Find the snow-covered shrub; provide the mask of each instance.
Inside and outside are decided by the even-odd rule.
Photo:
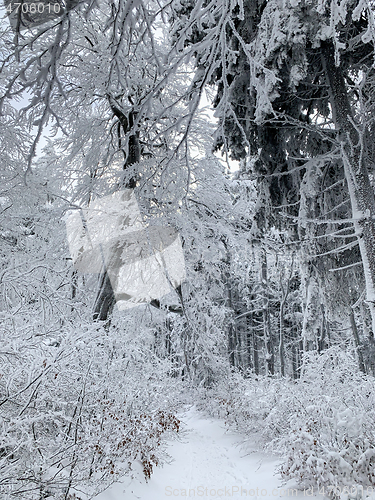
[[[322,355],[313,352],[305,361],[305,369],[300,381],[289,394],[283,397],[286,417],[288,401],[293,408],[288,418],[288,433],[279,438],[275,438],[276,449],[285,454],[285,461],[280,470],[284,478],[296,478],[303,486],[320,486],[329,495],[333,497],[338,496],[345,486],[349,490],[355,489],[356,485],[375,486],[375,432],[373,426],[375,418],[375,388],[373,379],[364,377],[357,369],[355,358],[352,353],[345,352],[337,348],[331,348]]]
[[[313,352],[305,356],[303,373],[298,381],[283,379],[251,376],[247,380],[237,374],[233,374],[227,384],[218,386],[210,394],[209,402],[204,408],[226,419],[227,423],[248,435],[251,443],[256,439],[263,448],[279,453],[284,459],[279,471],[284,479],[295,478],[302,487],[319,487],[327,496],[336,497],[343,491],[359,491],[359,487],[375,486],[375,432],[373,424],[375,420],[375,386],[373,377],[367,377],[358,371],[354,353],[333,347],[321,354]]]
[[[78,276],[72,267],[66,243],[66,234],[60,208],[52,203],[41,203],[39,189],[31,187],[27,192],[28,206],[18,206],[24,201],[21,192],[6,214],[10,216],[5,227],[3,218],[0,225],[10,231],[9,244],[0,247],[0,499],[5,500],[12,498],[27,500],[66,500],[75,493],[79,499],[84,497],[77,489],[92,496],[102,490],[122,474],[134,474],[148,478],[152,472],[152,467],[164,459],[163,437],[178,431],[179,379],[170,376],[171,361],[156,350],[156,335],[158,326],[162,325],[161,312],[146,307],[115,313],[111,318],[111,326],[104,327],[92,320],[92,308],[97,290],[97,276]]]
[[[19,498],[30,500],[46,498],[63,499],[76,488],[83,489],[90,495],[98,493],[120,475],[143,472],[146,479],[150,477],[154,465],[162,462],[165,455],[162,444],[163,435],[177,432],[180,426],[176,415],[179,404],[176,380],[166,376],[170,364],[154,355],[150,347],[153,337],[153,331],[140,322],[136,314],[130,313],[107,331],[94,323],[83,323],[64,327],[53,345],[45,341],[45,337],[32,337],[10,341],[0,335],[0,350],[4,359],[0,381],[0,495],[2,499]]]

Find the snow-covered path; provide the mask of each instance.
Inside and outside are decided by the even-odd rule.
[[[161,500],[187,498],[249,498],[257,500],[285,497],[301,500],[309,496],[301,492],[292,491],[293,485],[282,486],[280,479],[274,474],[279,462],[276,458],[257,452],[245,454],[240,445],[241,435],[227,432],[223,421],[204,416],[193,407],[181,416],[184,426],[181,440],[171,442],[167,450],[172,459],[171,463],[156,467],[149,483],[124,478],[123,482],[114,484],[110,489],[96,497],[96,500]]]

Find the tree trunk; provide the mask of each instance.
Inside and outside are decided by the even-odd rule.
[[[358,357],[358,362],[360,371],[365,374],[366,374],[365,364],[364,363],[362,351],[362,345],[361,347],[358,331],[357,326],[355,322],[354,312],[351,308],[349,319],[350,317],[350,322],[354,339],[355,344]]]
[[[93,320],[106,321],[113,310],[116,300],[111,281],[106,269],[105,268],[99,278],[99,288],[94,307]],[[129,136],[128,143],[128,152],[127,150],[124,166],[124,170],[140,160],[139,132],[137,132]],[[119,120],[125,135],[131,130],[134,124],[135,117],[135,113],[131,111],[128,118],[118,109],[111,99],[109,99],[112,111]],[[132,189],[136,186],[136,180],[133,176],[124,187]],[[119,248],[119,252],[122,252],[121,248]]]
[[[258,341],[257,334],[255,330],[255,328],[252,329],[253,345],[253,351],[254,367],[254,371],[256,375],[259,375],[259,360],[258,345]]]
[[[234,325],[230,323],[228,333],[228,348],[229,360],[230,366],[235,367],[235,355],[234,350],[235,352],[234,332]]]
[[[251,347],[251,336],[253,328],[252,314],[246,317],[246,365],[247,371],[249,371],[253,368],[252,364]]]
[[[282,300],[280,304],[279,333],[279,350],[280,366],[280,370],[281,376],[285,377],[285,363],[284,342],[284,300]]]
[[[298,379],[299,375],[299,370],[298,372],[299,366],[299,357],[297,341],[295,340],[294,339],[292,346],[292,364],[293,378],[294,380]]]
[[[319,353],[326,349],[327,345],[327,340],[325,339],[329,336],[327,335],[328,331],[328,328],[326,314],[325,308],[323,303],[320,304],[321,316],[321,325],[320,336],[318,340],[318,351]]]
[[[370,331],[368,317],[369,319],[369,311],[364,301],[361,301],[360,306],[360,315],[362,319],[362,327],[363,337],[366,343],[365,360],[365,364],[369,372],[371,372],[375,377],[375,340],[371,330]]]
[[[100,321],[106,321],[109,315],[111,314],[115,304],[115,296],[109,276],[106,270],[99,276],[99,289],[94,306],[93,319]]]
[[[228,328],[228,349],[229,363],[231,367],[235,367],[236,363],[235,362],[235,322],[230,317]],[[233,301],[232,286],[230,278],[230,274],[228,270],[225,274],[227,293],[227,307],[233,312]],[[227,251],[228,258],[228,262],[230,258]]]
[[[263,329],[264,343],[266,354],[266,368],[268,374],[274,375],[274,351],[270,320],[268,289],[267,264],[267,257],[264,249],[262,252],[261,277],[263,288]]]
[[[318,203],[318,199],[321,189],[321,171],[320,166],[317,164],[306,170],[301,183],[300,192],[300,200],[298,228],[299,237],[301,244],[300,251],[301,255],[300,260],[302,308],[303,314],[302,331],[301,335],[305,352],[316,349],[318,342],[318,333],[320,329],[321,321],[320,313],[321,293],[322,295],[321,286],[322,280],[319,274],[316,255],[319,253],[316,236],[317,236],[317,226],[315,222],[319,215]]]
[[[334,48],[331,41],[324,41],[321,45],[321,51],[324,69],[330,93],[333,116],[335,125],[339,132],[339,139],[341,144],[344,170],[350,196],[354,225],[358,239],[364,271],[366,286],[366,297],[371,315],[373,335],[375,331],[375,253],[374,249],[375,235],[375,201],[374,192],[370,182],[367,166],[365,162],[367,155],[366,134],[360,132],[360,127],[355,122],[349,100],[342,68],[335,65]]]

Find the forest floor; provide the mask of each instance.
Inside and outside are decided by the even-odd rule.
[[[294,482],[283,483],[276,473],[280,461],[277,457],[262,453],[248,446],[243,447],[244,437],[243,435],[226,430],[223,420],[208,417],[193,406],[180,415],[182,426],[180,440],[169,441],[167,450],[170,460],[162,467],[156,467],[149,482],[126,478],[112,485],[109,489],[97,496],[95,500],[159,500],[193,498],[213,499],[226,498],[250,498],[254,500],[270,500],[282,497],[300,500],[310,497],[321,499],[324,497],[310,490],[297,490]]]

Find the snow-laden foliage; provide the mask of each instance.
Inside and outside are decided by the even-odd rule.
[[[168,360],[161,360],[153,350],[154,334],[149,321],[133,317],[119,322],[108,331],[84,320],[85,304],[77,290],[77,282],[66,280],[71,271],[66,269],[59,273],[53,270],[54,256],[47,253],[41,264],[18,263],[15,269],[3,269],[3,299],[8,306],[2,311],[1,346],[1,363],[2,367],[0,412],[1,418],[1,482],[0,489],[2,497],[37,498],[41,495],[65,498],[69,491],[85,483],[93,493],[102,489],[120,473],[129,473],[136,462],[140,463],[147,478],[163,455],[158,451],[161,435],[168,430],[178,430],[178,423],[174,416],[176,404],[176,380],[165,377],[170,367]],[[77,292],[73,300],[70,296],[70,288],[73,284]]]
[[[177,430],[177,391],[183,383],[210,389],[212,406],[250,435],[255,432],[286,458],[281,473],[306,485],[372,484],[374,438],[370,425],[374,419],[372,382],[364,374],[374,372],[375,204],[372,173],[375,155],[370,139],[374,129],[373,5],[365,0],[242,0],[91,1],[68,6],[64,15],[42,28],[13,34],[2,20],[0,27],[1,194],[0,345],[1,366],[0,389],[0,492],[6,497],[66,499],[83,486],[93,495],[120,474],[130,474],[138,464],[147,478],[163,457],[162,435]],[[101,324],[91,312],[95,296],[101,298],[95,278],[76,274],[70,262],[62,220],[66,210],[88,206],[92,200],[128,187],[133,189],[145,224],[171,226],[181,235],[188,279],[164,298],[123,314],[109,307]],[[212,146],[243,162],[235,181],[229,179],[223,167],[210,153]],[[214,87],[217,129],[199,111],[200,99],[207,85]],[[36,148],[47,126],[53,135],[42,158],[35,159]]]
[[[306,355],[300,379],[295,383],[290,380],[251,376],[248,380],[234,374],[227,383],[217,387],[211,394],[208,404],[204,398],[204,407],[224,418],[229,426],[234,426],[247,434],[250,442],[257,441],[259,446],[279,453],[283,460],[279,472],[284,479],[294,478],[303,488],[319,486],[328,496],[339,497],[343,488],[374,486],[375,434],[373,427],[375,395],[373,380],[358,372],[353,351],[345,351],[337,347],[332,347],[320,355],[313,353]]]
[[[11,496],[28,499],[51,496],[64,499],[81,488],[94,495],[121,474],[143,473],[148,479],[156,465],[164,462],[163,441],[165,433],[178,431],[177,410],[180,402],[181,380],[207,386],[227,373],[225,325],[228,311],[222,298],[225,294],[226,250],[222,240],[234,246],[233,229],[236,213],[230,213],[231,200],[220,165],[216,159],[191,160],[189,172],[184,161],[170,161],[162,171],[155,170],[153,183],[141,185],[136,191],[146,223],[174,225],[183,239],[188,277],[179,295],[175,291],[162,300],[158,308],[147,305],[130,311],[113,313],[110,324],[103,325],[91,320],[92,304],[97,285],[95,276],[78,275],[74,270],[68,251],[63,213],[70,207],[69,176],[60,175],[66,160],[48,145],[45,155],[29,180],[26,200],[21,197],[22,185],[10,191],[7,210],[3,213],[2,228],[8,230],[7,245],[2,254],[1,332],[0,336],[2,375],[0,381],[1,451],[1,494],[6,498]],[[79,201],[81,186],[85,193],[104,193],[111,185],[108,175],[98,176],[96,181],[86,186],[84,172],[77,172],[75,179]],[[153,165],[149,159],[138,164],[140,179],[147,175]],[[112,169],[113,180],[123,174]]]
[[[169,358],[160,354],[155,347],[155,319],[149,311],[128,314],[113,321],[111,328],[107,330],[90,320],[94,280],[87,281],[73,272],[68,256],[64,224],[61,218],[61,206],[47,201],[41,206],[43,196],[39,190],[30,188],[26,199],[16,198],[14,189],[8,201],[7,218],[2,220],[5,245],[1,252],[0,401],[0,494],[2,498],[38,499],[43,498],[68,498],[76,486],[94,494],[103,489],[120,474],[143,473],[148,479],[154,467],[164,459],[162,440],[165,433],[178,431],[179,422],[175,415],[179,404],[179,379],[168,376],[171,369]],[[24,202],[29,209],[25,217]],[[3,224],[12,221],[9,227]]]
[[[48,343],[44,336],[20,339],[20,334],[11,343],[2,336],[1,349],[4,368],[1,379],[1,458],[0,462],[1,478],[0,489],[2,498],[18,498],[37,499],[52,496],[56,499],[65,498],[69,491],[83,487],[95,494],[104,488],[120,474],[129,473],[140,464],[146,478],[150,477],[153,467],[163,459],[163,451],[160,447],[162,434],[169,431],[178,432],[179,424],[175,414],[178,403],[175,380],[164,377],[170,364],[159,359],[151,350],[145,353],[144,344],[153,342],[153,331],[129,319],[108,332],[94,325],[68,325],[60,329],[59,339]],[[139,334],[134,337],[135,328]]]

